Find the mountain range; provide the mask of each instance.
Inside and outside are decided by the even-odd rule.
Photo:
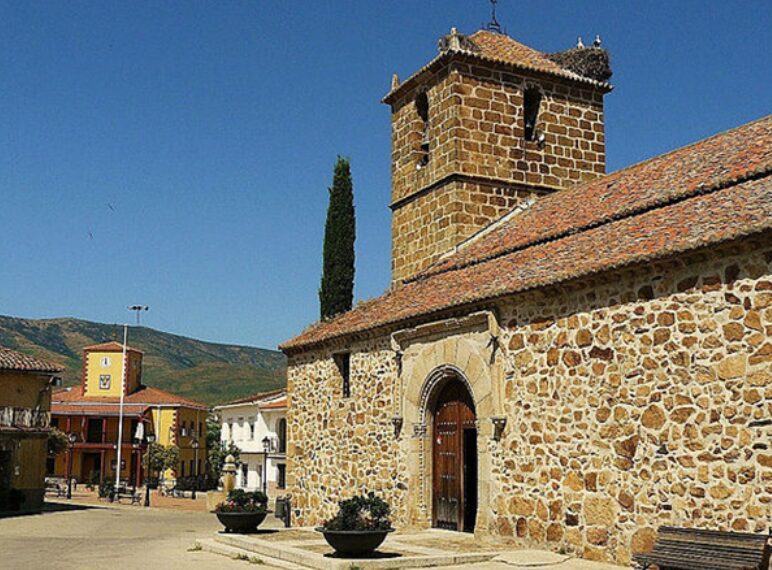
[[[130,326],[128,344],[144,352],[143,369],[143,383],[210,404],[215,404],[286,385],[286,359],[281,352],[261,348],[206,342],[156,330],[142,326]],[[28,319],[0,315],[0,345],[60,364],[65,369],[62,375],[64,386],[78,385],[80,381],[83,347],[111,340],[122,341],[122,327],[72,318]]]

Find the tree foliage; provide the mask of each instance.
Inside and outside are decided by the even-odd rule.
[[[49,433],[47,445],[49,456],[54,457],[66,451],[69,442],[65,433],[55,428],[53,428]]]
[[[179,463],[179,448],[175,446],[164,446],[158,443],[151,443],[148,447],[143,458],[143,466],[146,470],[149,464],[151,472],[156,473],[162,473],[168,469],[176,469]]]
[[[349,160],[339,156],[335,165],[333,183],[329,191],[329,203],[327,213],[323,250],[323,271],[319,293],[321,319],[327,319],[351,309],[353,301],[355,250],[355,215],[353,197],[353,186]]]
[[[222,442],[218,442],[209,448],[209,457],[210,477],[219,478],[222,472],[226,457],[231,454],[234,457],[236,465],[240,465],[240,454],[241,450],[231,442],[225,444]]]

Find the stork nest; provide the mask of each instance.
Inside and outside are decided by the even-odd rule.
[[[576,47],[564,51],[551,54],[548,54],[549,59],[566,69],[585,77],[599,81],[604,82],[611,78],[613,72],[610,65],[610,57],[608,51],[599,47]]]

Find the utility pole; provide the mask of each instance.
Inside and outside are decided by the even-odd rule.
[[[149,310],[149,306],[137,305],[132,305],[127,308],[131,311],[135,311],[136,315],[136,323],[138,327],[140,324],[140,317],[141,311],[145,311]]]
[[[124,325],[123,345],[122,356],[122,366],[121,385],[119,409],[118,438],[117,447],[116,470],[116,479],[115,488],[117,493],[120,486],[121,463],[122,457],[123,419],[124,401],[124,395],[126,387],[126,360],[128,325]]]

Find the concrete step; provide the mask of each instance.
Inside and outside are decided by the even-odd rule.
[[[281,560],[292,568],[311,568],[315,570],[349,570],[354,567],[363,570],[394,570],[410,568],[425,568],[435,566],[469,565],[470,569],[497,556],[499,552],[457,552],[408,546],[409,554],[362,559],[350,559],[330,557],[317,549],[308,547],[322,546],[322,550],[328,550],[323,539],[282,542],[263,540],[254,535],[246,535],[219,533],[212,540],[224,546],[251,553],[260,558],[272,558]],[[399,550],[403,546],[395,537],[390,544],[390,550]]]
[[[194,547],[203,551],[227,557],[236,560],[243,560],[252,564],[259,564],[261,568],[271,569],[292,570],[299,570],[302,568],[297,565],[285,562],[285,561],[266,556],[212,539],[197,539],[194,543]]]

